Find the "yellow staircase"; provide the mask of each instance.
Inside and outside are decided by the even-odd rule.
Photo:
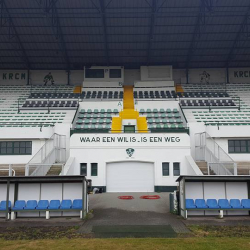
[[[133,90],[133,86],[124,86],[124,91],[123,106],[124,110],[129,109],[135,110],[134,109],[134,103]],[[129,119],[128,117],[127,119]],[[133,119],[132,117],[131,119]]]
[[[176,87],[176,92],[179,92],[184,93],[184,91],[181,85],[182,84],[177,84]]]
[[[117,133],[122,132],[122,120],[125,119],[135,119],[137,120],[137,124],[138,132],[141,133],[147,133],[148,128],[147,127],[147,122],[146,117],[139,117],[139,112],[134,110],[134,103],[133,90],[133,86],[124,86],[123,108],[123,109],[124,110],[119,113],[119,117],[113,117],[112,119],[112,123],[111,132],[113,133]]]

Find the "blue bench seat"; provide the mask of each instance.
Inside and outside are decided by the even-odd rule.
[[[196,207],[199,209],[209,208],[208,207],[206,204],[206,203],[204,199],[196,199],[195,202]]]
[[[242,206],[247,209],[250,209],[250,199],[242,199]]]
[[[23,200],[17,200],[14,205],[14,206],[11,210],[15,211],[19,210],[23,210],[26,205],[26,202]]]
[[[207,199],[207,204],[208,208],[213,209],[219,209],[220,207],[219,208],[218,203],[216,199]]]
[[[22,211],[31,212],[46,212],[46,219],[50,218],[49,213],[51,211],[57,212],[56,211],[60,212],[73,211],[81,211],[83,206],[81,205],[83,204],[82,199],[76,199],[72,201],[68,199],[66,199],[61,201],[59,200],[51,200],[50,202],[47,200],[41,200],[37,202],[36,200],[28,200],[27,203],[23,200],[18,200],[16,201],[14,206],[11,210],[12,214],[12,219],[15,219],[15,213],[18,212],[24,212]],[[6,210],[6,202],[5,205],[5,209],[3,210]],[[82,216],[81,212],[79,216]]]
[[[36,209],[37,205],[37,201],[35,200],[28,200],[25,207],[24,206],[24,210],[32,210]]]
[[[203,199],[197,199],[196,198],[195,203],[193,199],[186,199],[186,201],[185,216],[187,219],[187,210],[205,210],[203,211],[210,210],[217,210],[220,212],[220,216],[222,219],[223,215],[223,210],[229,210],[227,211],[238,210],[244,210],[249,211],[250,209],[250,199],[242,199],[241,201],[238,199],[230,199],[230,201],[227,200],[229,199],[220,199],[219,198],[218,203],[216,199],[207,199],[207,202]]]
[[[239,199],[230,199],[230,206],[234,209],[242,209],[243,207],[241,204]]]
[[[48,207],[49,210],[58,210],[60,206],[60,200],[51,200]]]
[[[7,205],[6,201],[1,201],[0,204],[0,211],[6,211],[6,203]],[[11,205],[11,201],[9,201],[8,204],[8,208],[10,211]]]
[[[228,200],[226,199],[219,199],[218,202],[219,207],[223,209],[231,209],[232,207],[230,205]]]

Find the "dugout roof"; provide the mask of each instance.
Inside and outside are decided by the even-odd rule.
[[[249,40],[250,32],[249,26],[250,4],[249,0],[101,0],[0,0],[0,69],[81,69],[85,66],[100,65],[120,65],[129,68],[138,68],[142,65],[172,65],[176,68],[223,67],[243,67],[250,66],[250,44]]]

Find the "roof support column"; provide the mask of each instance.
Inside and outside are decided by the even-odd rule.
[[[148,38],[147,55],[147,65],[151,64],[150,63],[152,48],[153,41],[154,37],[154,31],[156,18],[157,16],[156,17],[157,7],[157,0],[152,0],[151,13],[150,32],[149,30],[149,33]]]
[[[18,51],[21,51],[21,55],[20,57],[23,61],[24,62],[27,69],[28,69],[30,68],[30,64],[29,59],[27,55],[23,45],[18,34],[15,26],[12,19],[7,6],[4,0],[0,0],[0,28],[8,27],[8,41],[14,45],[14,44],[18,44]]]
[[[103,36],[104,40],[105,49],[105,53],[107,66],[109,66],[109,50],[108,46],[107,31],[106,23],[105,10],[106,9],[104,3],[104,1],[103,0],[99,0],[100,8],[100,13],[102,21]]]

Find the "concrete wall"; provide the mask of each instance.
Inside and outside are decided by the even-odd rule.
[[[145,134],[124,135],[114,134],[110,135],[106,134],[95,135],[91,134],[73,134],[71,137],[71,141],[70,156],[75,158],[74,165],[74,174],[80,174],[80,163],[87,163],[88,171],[87,178],[92,178],[92,186],[106,186],[106,167],[107,163],[116,162],[128,162],[133,161],[154,163],[155,169],[155,181],[154,179],[155,186],[177,186],[175,181],[177,177],[173,176],[173,162],[180,162],[181,174],[184,175],[188,174],[188,163],[185,156],[190,154],[189,137],[187,134]],[[162,162],[170,162],[170,176],[162,176]],[[93,177],[90,175],[91,171],[90,166],[91,163],[98,163],[98,177]],[[169,142],[159,142],[159,138],[169,137],[177,138],[181,141]],[[86,142],[84,143],[80,141],[81,137],[93,139],[99,137],[100,139],[95,142]],[[130,158],[126,152],[126,148],[132,148],[135,150],[133,155]],[[118,137],[126,137],[129,142],[118,142]],[[113,142],[111,138],[116,138]]]
[[[108,70],[105,74],[105,79],[85,79],[85,81],[91,82],[96,84],[99,82],[105,82],[112,85],[112,86],[117,87],[121,84],[131,85],[136,82],[145,81],[152,81],[153,84],[151,86],[155,84],[155,81],[166,80],[162,78],[148,78],[148,67],[145,66],[140,69],[122,69],[122,78],[118,79],[108,79]],[[209,75],[207,81],[211,83],[226,82],[227,78],[226,68],[201,68],[199,69],[189,69],[188,73],[189,75],[189,83],[196,83],[205,82],[205,78],[202,82],[201,77],[205,70]],[[44,76],[51,72],[56,84],[67,84],[68,80],[67,72],[64,70],[30,70],[30,82],[33,84],[42,84],[43,82]],[[26,85],[28,81],[28,71],[24,70],[0,70],[0,84],[15,85],[17,84],[22,85]],[[250,68],[229,68],[229,83],[250,83]],[[174,80],[175,83],[186,83],[186,69],[172,69],[171,72],[171,77],[167,80]],[[73,85],[82,85],[84,80],[84,74],[84,70],[72,70],[70,74],[70,83]],[[120,67],[111,67],[114,68],[122,68]],[[165,67],[172,67],[170,66],[162,66]],[[113,85],[111,84],[113,81]]]

